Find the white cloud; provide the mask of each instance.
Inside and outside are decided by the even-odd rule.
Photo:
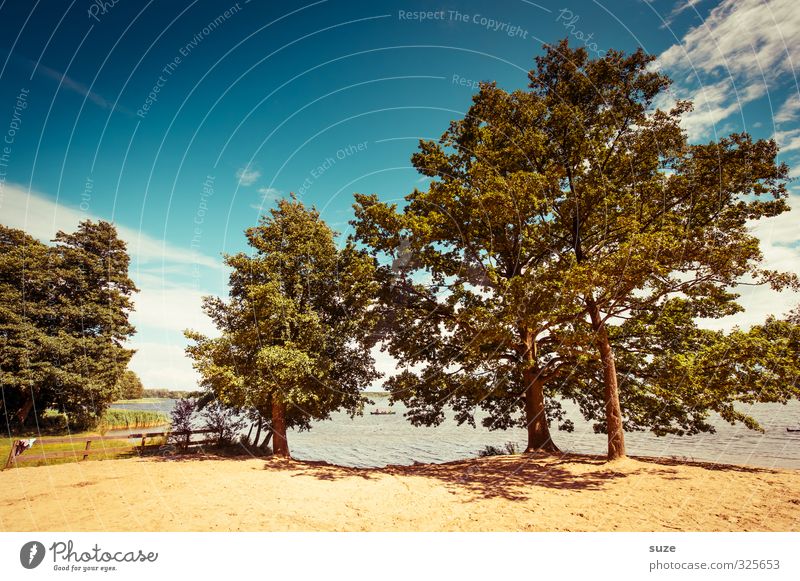
[[[191,329],[207,335],[215,335],[217,331],[212,322],[201,310],[202,297],[210,293],[175,285],[173,288],[145,285],[140,283],[140,291],[134,298],[135,310],[130,319],[137,328],[159,329],[176,333],[181,333],[186,329]]]
[[[257,190],[260,195],[262,201],[269,201],[277,199],[282,195],[282,191],[276,188],[268,187],[264,187]]]
[[[384,351],[381,351],[381,345],[377,345],[371,350],[371,354],[375,361],[375,367],[384,376],[376,381],[380,382],[384,381],[398,372],[398,361],[388,353]]]
[[[83,96],[97,105],[108,110],[131,113],[124,108],[109,101],[82,83],[77,81],[63,73],[39,63],[38,66],[32,61],[28,60],[28,64],[47,77],[58,82],[61,87]]]
[[[684,12],[690,9],[696,10],[696,5],[704,0],[680,0],[675,6],[669,15],[665,19],[664,26],[669,26],[675,18]]]
[[[188,389],[190,390],[197,389],[198,374],[192,367],[191,362],[185,355],[185,343],[177,341],[173,343],[157,342],[140,342],[133,346],[137,350],[128,366],[138,374],[146,388]]]
[[[57,202],[35,191],[28,191],[24,186],[13,184],[5,184],[0,198],[1,222],[7,226],[24,230],[32,236],[43,241],[51,241],[59,229],[67,232],[74,231],[82,220],[89,219],[97,221],[102,218]],[[129,253],[138,265],[172,263],[197,265],[217,269],[221,268],[222,264],[219,260],[203,255],[192,250],[177,247],[135,229],[120,225],[116,225],[119,237],[127,243]]]
[[[724,0],[713,9],[703,23],[693,28],[685,35],[680,44],[672,46],[660,56],[659,60],[664,67],[688,72],[694,69],[705,73],[722,72],[734,76],[743,76],[748,79],[757,79],[763,76],[776,77],[782,73],[791,71],[791,61],[797,62],[800,57],[800,45],[793,41],[800,26],[800,13],[797,9],[796,0]]]
[[[800,24],[800,11],[795,0],[722,0],[699,25],[689,30],[682,39],[659,56],[658,65],[675,80],[671,95],[657,105],[663,108],[676,98],[690,98],[695,103],[695,110],[684,118],[683,124],[691,140],[715,138],[715,131],[728,132],[728,118],[741,115],[742,108],[769,93],[785,90],[790,81],[794,79],[793,63],[800,62],[800,45],[795,40]],[[759,221],[752,225],[752,232],[760,239],[765,268],[800,273],[800,230],[796,227],[800,214],[800,196],[792,195],[789,202],[793,210],[777,217]],[[742,286],[737,289],[744,312],[721,320],[705,321],[706,325],[714,328],[747,327],[763,321],[769,314],[782,315],[800,302],[800,294],[791,292],[778,293],[765,286]],[[774,123],[785,123],[796,120],[800,111],[800,103],[795,86],[791,86],[789,96],[780,106],[774,116]],[[776,129],[774,137],[784,153],[800,150],[800,129]],[[688,4],[682,4],[673,11],[673,16],[689,8]],[[800,168],[794,167],[789,176],[798,177]]]
[[[279,199],[283,196],[283,192],[277,188],[269,187],[258,188],[259,198],[259,202],[256,204],[251,204],[251,208],[261,211],[268,204]]]
[[[779,87],[783,79],[793,74],[792,62],[800,62],[800,44],[792,41],[800,27],[800,13],[794,0],[724,0],[712,10],[703,23],[689,30],[679,43],[672,46],[659,56],[658,65],[677,81],[673,89],[675,97],[692,99],[695,103],[695,111],[685,117],[685,128],[694,141],[712,135],[716,124],[734,114],[739,113],[744,105]],[[776,117],[789,115],[792,106],[790,102],[787,111],[781,110]]]
[[[766,88],[762,85],[753,85],[740,89],[737,97],[734,82],[731,78],[726,78],[711,84],[704,85],[697,89],[691,89],[675,85],[670,94],[663,94],[656,103],[657,107],[667,110],[673,106],[677,98],[693,100],[694,110],[684,115],[681,122],[682,127],[686,130],[690,140],[695,141],[708,137],[711,130],[720,122],[741,110],[744,105],[761,97],[765,94]]]
[[[240,186],[249,186],[253,184],[258,180],[261,175],[260,171],[250,168],[250,166],[245,166],[238,169],[236,173],[236,177]]]
[[[135,310],[130,317],[137,331],[129,345],[138,351],[130,365],[142,378],[147,387],[193,388],[196,383],[196,375],[183,351],[186,342],[182,334],[184,329],[190,328],[209,335],[215,335],[215,328],[201,310],[201,297],[209,293],[198,287],[200,280],[191,271],[196,268],[207,269],[222,277],[226,272],[222,262],[191,250],[178,247],[126,226],[116,225],[120,238],[126,242],[131,259],[131,276],[141,291],[134,296]],[[30,192],[18,185],[7,184],[0,195],[0,222],[7,226],[24,230],[36,238],[45,242],[51,241],[59,229],[69,233],[76,230],[79,222],[86,219],[97,220],[101,218],[58,203],[37,192]],[[174,282],[175,277],[191,281],[184,284]]]
[[[796,120],[800,115],[800,94],[796,93],[792,93],[786,100],[775,115],[774,118],[775,123],[783,123]]]
[[[782,153],[791,151],[800,150],[800,128],[787,131],[776,131],[773,137],[778,145]]]
[[[800,231],[797,227],[798,215],[800,215],[800,195],[791,195],[788,201],[792,211],[770,218],[752,223],[751,230],[761,241],[761,249],[764,256],[764,267],[776,270],[792,272],[800,276]],[[735,290],[741,295],[739,302],[745,308],[744,312],[719,320],[705,321],[706,327],[728,329],[734,326],[745,328],[762,322],[770,315],[782,316],[800,303],[800,293],[789,291],[777,292],[772,290],[767,286],[741,286]]]

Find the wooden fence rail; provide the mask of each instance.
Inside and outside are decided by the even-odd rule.
[[[214,431],[206,429],[176,432],[145,432],[114,436],[92,436],[49,438],[43,439],[35,437],[29,446],[30,439],[20,439],[14,440],[7,460],[3,469],[25,462],[71,457],[79,457],[83,460],[87,459],[89,455],[112,452],[118,449],[126,450],[124,447],[113,448],[91,448],[92,442],[135,440],[141,440],[140,449],[143,453],[148,439],[163,437],[168,440],[172,438],[178,440],[181,447],[185,450],[191,445],[205,444],[216,441],[215,437],[201,440],[192,440],[192,435],[214,433]],[[85,442],[84,448],[55,452],[45,452],[44,448],[46,445],[67,443],[80,444]],[[37,455],[22,455],[28,450],[32,450],[37,445],[41,446],[41,453]]]

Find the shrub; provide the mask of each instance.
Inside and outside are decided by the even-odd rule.
[[[196,410],[196,403],[194,399],[182,398],[177,401],[170,415],[171,433],[189,431],[194,428],[193,421]],[[184,442],[183,438],[170,435],[170,441],[175,442]]]
[[[513,455],[519,453],[519,449],[516,443],[509,441],[503,447],[499,447],[491,445],[487,445],[484,449],[478,452],[479,457],[484,457],[502,455]]]
[[[47,409],[42,415],[39,426],[44,431],[60,432],[66,430],[68,426],[68,418],[66,414],[52,409]]]
[[[239,417],[237,411],[232,408],[224,406],[217,401],[214,401],[202,409],[201,416],[204,421],[204,425],[205,429],[213,430],[217,437],[217,443],[220,445],[231,443],[237,435],[244,427],[246,423],[245,418]]]

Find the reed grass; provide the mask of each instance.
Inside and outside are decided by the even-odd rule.
[[[106,410],[96,429],[102,434],[111,430],[145,428],[165,425],[169,423],[169,418],[166,414],[159,412],[140,410],[133,410],[113,409]]]

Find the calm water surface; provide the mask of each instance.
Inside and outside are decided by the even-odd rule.
[[[333,414],[332,420],[314,423],[310,432],[290,432],[289,442],[294,458],[306,460],[321,460],[345,466],[364,467],[378,467],[390,464],[411,464],[415,462],[444,462],[474,457],[487,445],[503,446],[507,442],[514,442],[523,450],[526,439],[524,430],[490,431],[481,427],[460,426],[449,416],[441,426],[433,428],[415,428],[402,416],[406,408],[401,404],[394,404],[395,415],[362,415],[352,419],[342,413]],[[732,426],[721,420],[713,421],[718,433],[679,437],[675,436],[659,437],[644,432],[626,433],[626,443],[629,454],[647,456],[677,456],[696,460],[770,467],[800,468],[800,433],[788,433],[785,427],[797,427],[800,422],[800,402],[794,401],[787,405],[775,404],[758,404],[748,410],[761,424],[766,433],[754,432],[742,426]],[[574,407],[565,404],[565,408],[575,424],[575,432],[555,432],[552,437],[563,451],[592,454],[604,454],[606,450],[605,434],[595,434]],[[162,400],[156,403],[118,404],[113,407],[170,412],[175,400]],[[387,408],[384,398],[374,398],[378,407]],[[367,413],[376,406],[368,406]]]

